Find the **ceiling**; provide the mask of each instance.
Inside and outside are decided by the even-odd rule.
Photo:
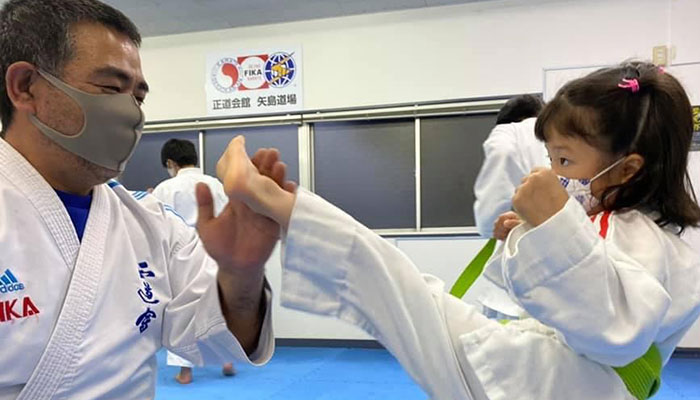
[[[494,0],[102,0],[119,9],[130,17],[140,29],[144,37],[256,25],[353,15],[399,10],[487,1]]]

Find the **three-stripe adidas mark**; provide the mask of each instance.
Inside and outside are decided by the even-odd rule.
[[[40,312],[29,296],[20,298],[0,301],[0,323],[9,322],[39,314]],[[8,268],[0,277],[0,294],[9,293],[14,293],[22,291],[26,288]]]
[[[0,277],[0,294],[8,293],[17,292],[24,290],[25,288],[24,284],[20,282],[12,273],[10,269],[6,269],[4,273]]]

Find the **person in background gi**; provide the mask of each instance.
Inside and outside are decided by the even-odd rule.
[[[232,199],[217,218],[212,195],[206,184],[198,187],[198,234],[167,206],[145,192],[131,192],[112,179],[122,172],[141,136],[144,118],[141,107],[149,89],[142,72],[139,51],[141,37],[135,25],[119,11],[97,0],[11,0],[4,3],[0,15],[0,114],[3,129],[0,141],[0,306],[0,341],[4,348],[0,363],[0,400],[83,399],[151,399],[155,397],[156,352],[163,347],[198,364],[220,364],[235,360],[263,366],[275,351],[271,322],[271,292],[265,278],[264,266],[279,238],[279,226]],[[261,168],[275,170],[281,183],[286,170],[276,152],[264,151],[256,161]]]
[[[197,217],[196,185],[201,182],[208,186],[213,196],[215,215],[219,215],[228,202],[228,198],[225,194],[221,182],[217,179],[203,173],[201,169],[197,167],[198,161],[198,155],[194,144],[188,140],[170,139],[163,146],[161,150],[161,162],[171,178],[163,181],[154,188],[152,194],[164,203],[171,205],[187,224],[194,227],[196,225]]]
[[[497,115],[496,125],[483,144],[484,160],[474,186],[475,201],[474,206],[474,215],[479,233],[486,238],[494,238],[505,241],[506,233],[501,229],[494,230],[495,226],[504,227],[496,223],[500,217],[511,228],[516,224],[515,220],[505,218],[512,214],[512,198],[522,179],[535,167],[549,165],[546,147],[535,136],[535,126],[536,118],[544,105],[542,99],[535,95],[519,95],[508,100]],[[489,280],[477,279],[467,293],[464,300],[483,308],[482,312],[491,319],[508,319],[517,318],[523,311],[507,295],[504,291],[494,286]]]
[[[474,206],[475,219],[479,233],[486,238],[493,237],[494,224],[500,215],[512,209],[511,199],[522,178],[528,175],[533,168],[540,166],[549,166],[546,148],[535,136],[534,130],[536,119],[544,104],[539,96],[531,95],[521,95],[509,99],[499,112],[495,126],[483,144],[484,160],[474,186],[475,201]]]
[[[204,174],[201,169],[196,167],[198,160],[198,155],[194,144],[188,140],[170,139],[163,146],[161,150],[161,160],[163,167],[167,169],[170,178],[162,182],[152,191],[152,195],[165,204],[172,206],[175,212],[179,214],[189,226],[195,227],[197,219],[196,185],[201,182],[208,186],[212,194],[214,202],[214,215],[218,216],[224,208],[228,202],[228,197],[224,194],[223,186],[218,179]],[[193,363],[169,351],[167,351],[167,364],[171,366],[177,366],[181,368],[175,379],[182,384],[188,384],[192,382],[192,371]],[[236,373],[232,363],[225,363],[221,372],[226,376],[231,376]]]
[[[525,177],[512,198],[513,207],[523,221],[509,233],[503,246],[486,267],[484,275],[505,290],[528,314],[506,324],[486,318],[478,309],[446,293],[443,281],[422,273],[399,249],[329,203],[303,189],[280,188],[275,177],[248,160],[242,139],[235,140],[219,163],[226,193],[278,222],[283,231],[281,303],[286,307],[337,318],[358,326],[379,340],[432,399],[546,400],[643,400],[653,395],[660,385],[661,371],[681,339],[700,314],[700,257],[679,237],[684,229],[700,225],[700,208],[691,195],[686,172],[692,133],[690,99],[677,79],[650,63],[631,62],[597,71],[566,84],[540,114],[534,132],[545,143],[552,158],[551,169],[537,168]]]

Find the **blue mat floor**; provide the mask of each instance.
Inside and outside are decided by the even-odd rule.
[[[271,362],[264,369],[237,365],[238,374],[233,377],[223,377],[219,367],[208,367],[194,370],[194,382],[188,385],[180,385],[173,379],[179,369],[165,365],[165,351],[158,353],[159,368],[156,395],[156,400],[213,399],[252,400],[357,400],[361,399],[402,400],[424,400],[428,398],[406,374],[392,356],[384,350],[363,349],[279,347]],[[662,389],[652,400],[676,400],[683,399],[700,400],[700,359],[673,358],[664,370]]]

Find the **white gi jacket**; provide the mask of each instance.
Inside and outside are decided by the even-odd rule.
[[[229,200],[220,181],[213,177],[204,174],[200,168],[183,168],[178,171],[176,176],[166,180],[157,185],[152,194],[158,199],[164,203],[172,206],[183,218],[189,226],[195,226],[197,221],[198,209],[196,198],[196,187],[197,183],[202,182],[207,184],[211,191],[214,202],[215,211],[215,215],[219,215]]]
[[[500,215],[512,209],[512,198],[523,177],[527,175],[536,167],[549,166],[550,162],[546,148],[543,143],[536,138],[535,131],[536,118],[529,118],[517,123],[502,124],[496,125],[483,145],[485,158],[474,186],[475,197],[474,212],[477,229],[482,236],[488,238],[492,237],[494,223]],[[478,279],[469,290],[469,297],[484,307],[484,311],[500,318],[521,316],[525,311],[509,299],[506,292],[493,285],[490,281]]]
[[[194,230],[156,199],[141,192],[133,195],[115,181],[94,188],[91,207],[82,243],[78,239],[68,213],[55,192],[28,162],[8,144],[0,139],[0,272],[0,342],[4,345],[0,362],[0,399],[40,400],[45,399],[149,399],[154,397],[156,370],[155,353],[163,346],[199,364],[206,363],[220,364],[236,358],[259,366],[270,359],[274,347],[271,323],[270,289],[266,288],[266,316],[257,350],[248,358],[238,342],[228,330],[221,312],[216,280],[217,265],[206,253]]]
[[[477,309],[446,293],[443,282],[434,277],[421,274],[406,255],[344,213],[315,195],[300,189],[283,248],[282,304],[287,307],[342,319],[367,331],[385,346],[432,399],[547,400],[607,400],[634,399],[611,367],[624,365],[644,354],[656,342],[665,364],[679,340],[700,312],[700,260],[683,241],[638,211],[600,215],[592,222],[577,202],[571,199],[560,212],[534,230],[523,226],[513,230],[500,257],[495,257],[485,273],[506,287],[509,294],[533,317],[503,325],[482,316]]]
[[[547,150],[543,143],[536,138],[534,130],[536,118],[529,118],[518,123],[502,124],[496,125],[483,145],[485,158],[475,183],[474,188],[475,197],[474,210],[476,224],[480,234],[484,237],[489,238],[493,236],[493,224],[500,215],[512,209],[512,198],[523,177],[529,174],[534,167],[550,166]]]

